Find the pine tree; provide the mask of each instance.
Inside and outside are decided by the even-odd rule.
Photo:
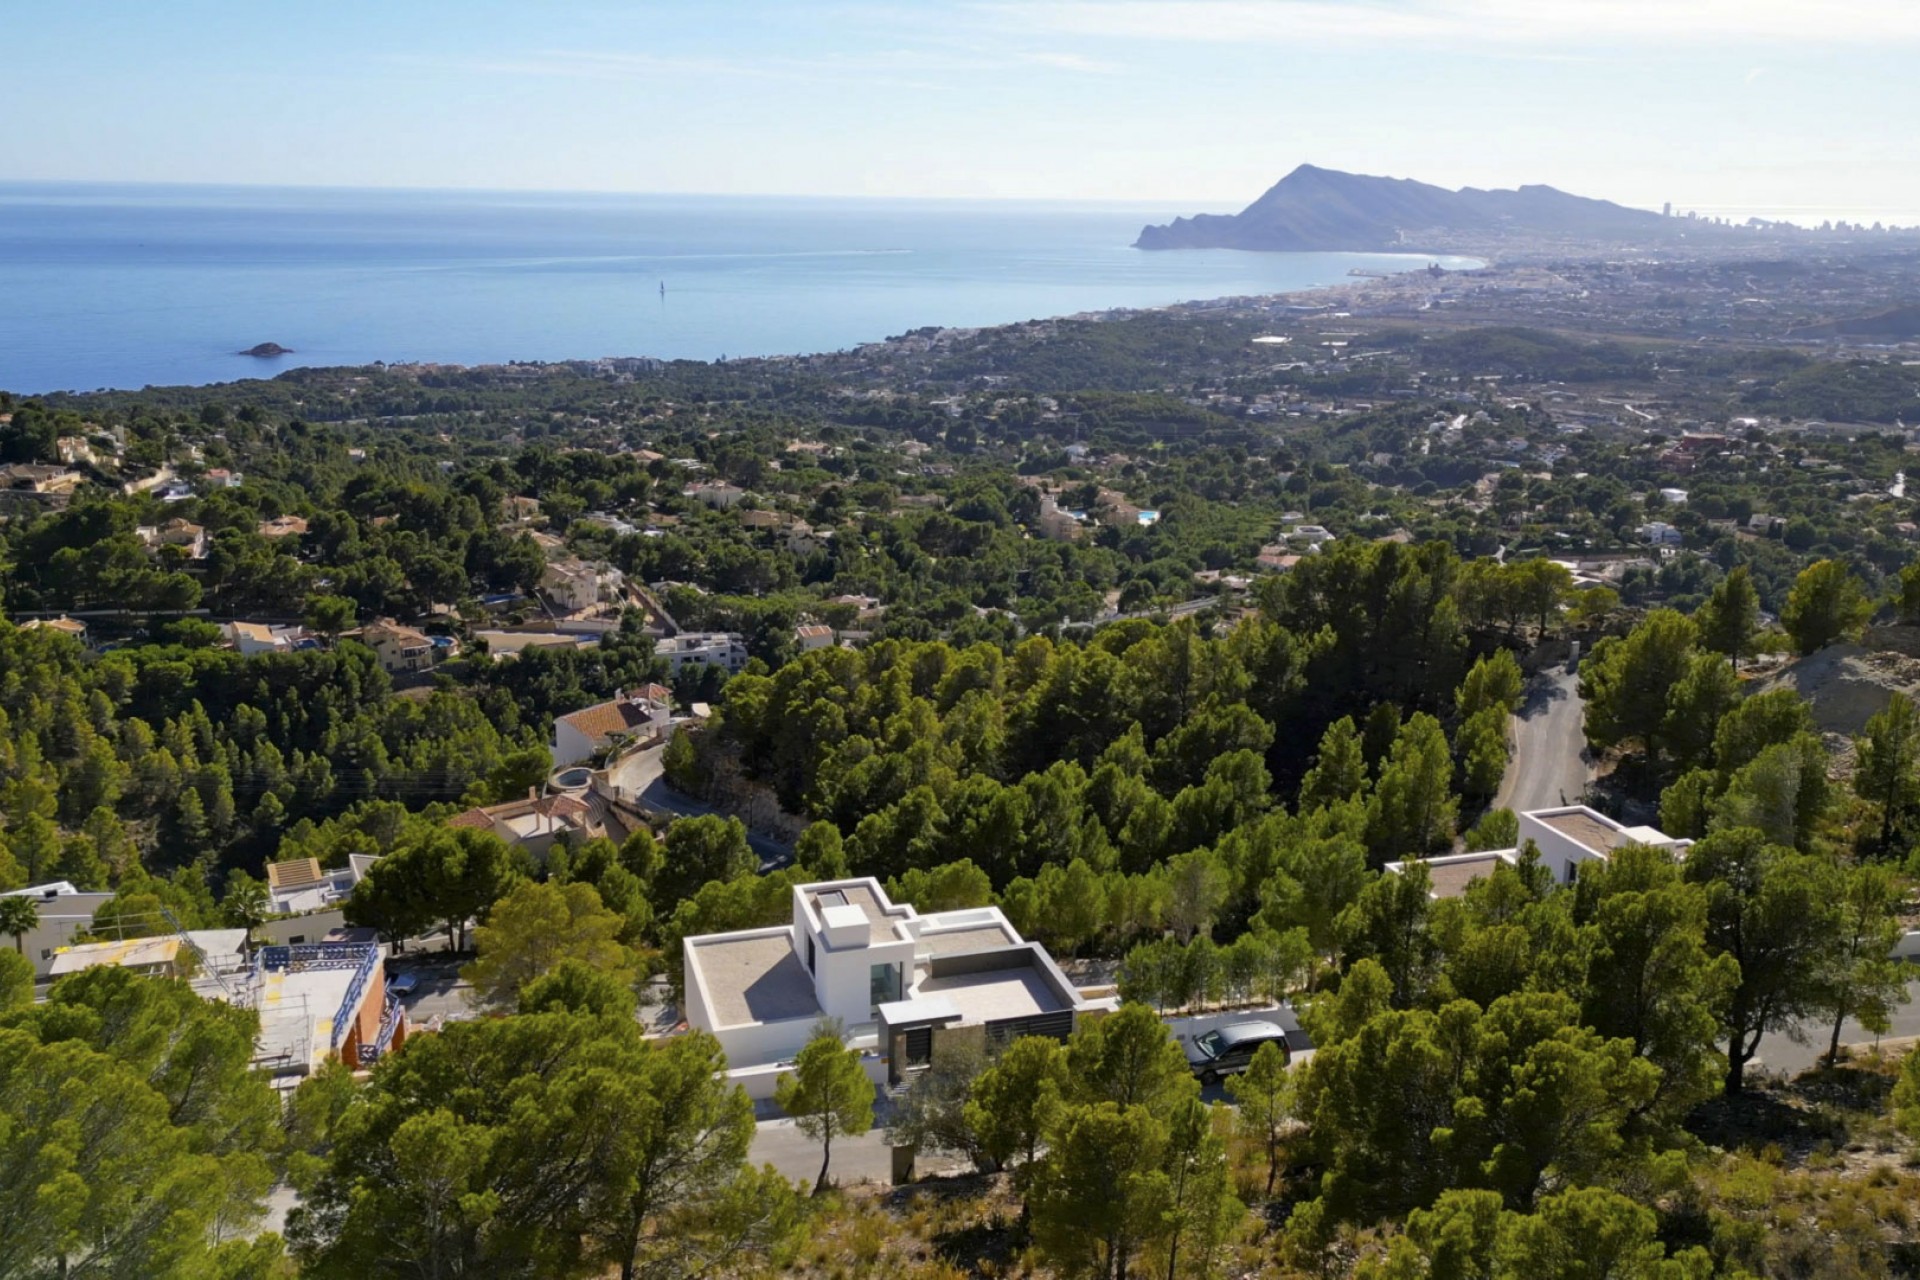
[[[1758,625],[1759,599],[1747,566],[1739,565],[1732,569],[1695,613],[1694,620],[1700,632],[1700,642],[1706,648],[1728,656],[1732,666],[1737,670],[1741,657],[1749,651]]]

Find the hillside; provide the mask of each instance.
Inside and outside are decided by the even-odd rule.
[[[1909,339],[1920,335],[1920,304],[1909,304],[1884,309],[1871,314],[1847,317],[1793,328],[1787,334],[1791,337],[1870,337],[1896,339]]]
[[[1520,233],[1586,239],[1648,240],[1673,233],[1676,224],[1659,214],[1568,194],[1544,185],[1528,185],[1515,190],[1448,189],[1412,180],[1358,175],[1302,164],[1237,215],[1202,215],[1144,228],[1134,246],[1141,249],[1226,248],[1262,251],[1375,251],[1421,249],[1424,234]]]

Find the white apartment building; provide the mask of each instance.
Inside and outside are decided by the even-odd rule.
[[[730,673],[736,673],[744,667],[749,657],[743,635],[736,633],[706,633],[690,632],[657,641],[654,654],[668,661],[671,674],[676,676],[687,663],[699,663],[724,667]]]

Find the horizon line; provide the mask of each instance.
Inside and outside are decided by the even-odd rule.
[[[524,188],[469,185],[418,186],[370,183],[292,183],[191,179],[123,179],[20,177],[0,175],[0,187],[78,187],[266,191],[295,191],[438,195],[575,196],[607,197],[634,196],[721,200],[734,199],[815,201],[851,201],[993,204],[1042,204],[1125,207],[1161,207],[1169,203],[1202,204],[1237,201],[1240,208],[1257,197],[1240,196],[1211,199],[1205,195],[1174,198],[960,194],[894,194],[869,192],[809,193],[771,191],[735,192],[670,189],[528,187]]]
[[[609,198],[630,197],[697,200],[768,200],[827,203],[917,204],[1025,206],[1170,212],[1173,217],[1215,212],[1238,213],[1257,200],[1262,193],[1229,197],[1137,198],[1009,195],[753,192],[620,188],[501,187],[470,185],[416,186],[393,184],[249,182],[222,180],[132,179],[19,177],[0,175],[0,187],[136,188],[148,190],[345,193],[390,195],[573,198]],[[1770,202],[1744,203],[1680,200],[1641,203],[1607,196],[1584,196],[1647,212],[1660,212],[1662,203],[1670,205],[1676,218],[1693,212],[1705,217],[1762,216],[1788,221],[1804,218],[1850,221],[1863,218],[1916,217],[1920,211],[1883,206],[1867,209],[1845,203],[1817,204]],[[1304,161],[1303,166],[1327,169]]]

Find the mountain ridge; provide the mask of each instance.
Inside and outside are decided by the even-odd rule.
[[[1572,195],[1542,184],[1491,190],[1468,187],[1455,191],[1410,179],[1358,175],[1302,163],[1236,215],[1196,215],[1144,228],[1133,246],[1140,249],[1229,248],[1262,251],[1405,251],[1422,249],[1421,236],[1497,235],[1512,232],[1591,239],[1651,239],[1673,234],[1678,228],[1674,219],[1608,201]]]

